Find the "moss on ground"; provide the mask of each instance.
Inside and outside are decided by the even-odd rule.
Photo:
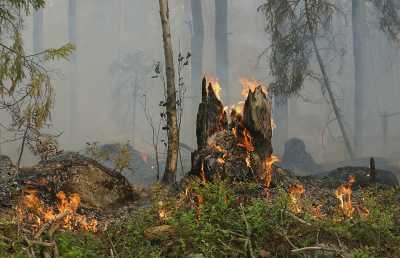
[[[59,232],[55,237],[61,257],[135,257],[187,257],[194,254],[201,254],[205,257],[352,257],[356,258],[379,257],[400,257],[400,219],[399,190],[386,190],[366,189],[362,190],[362,203],[358,203],[353,218],[346,218],[339,209],[327,214],[317,214],[315,207],[309,199],[301,199],[301,212],[295,215],[291,208],[291,200],[285,190],[280,190],[268,198],[258,193],[257,185],[251,183],[231,184],[221,181],[205,184],[193,181],[184,192],[174,196],[159,186],[154,187],[151,197],[152,206],[138,209],[125,218],[108,226],[107,230],[93,234],[85,232]],[[22,233],[18,233],[17,226],[10,221],[0,221],[0,257],[26,257],[26,246]],[[173,233],[163,234],[150,237],[146,236],[146,231],[160,225],[169,225]],[[35,247],[35,254],[41,254],[43,247]]]

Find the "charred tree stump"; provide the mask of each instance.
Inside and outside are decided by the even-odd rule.
[[[215,176],[235,181],[240,181],[253,180],[264,176],[266,167],[272,156],[272,150],[271,139],[272,135],[271,114],[272,105],[270,100],[268,99],[261,86],[250,92],[245,103],[243,113],[239,110],[232,110],[230,114],[229,125],[227,119],[227,115],[221,102],[218,98],[211,84],[207,86],[205,78],[202,83],[202,101],[199,107],[197,118],[196,131],[198,146],[198,150],[192,153],[192,167],[190,175],[195,175],[206,181],[211,180]]]
[[[196,127],[196,134],[197,140],[198,150],[200,150],[206,146],[208,138],[215,133],[224,129],[227,125],[227,117],[224,111],[224,107],[222,103],[218,98],[211,84],[207,85],[206,78],[203,78],[202,85],[202,101],[199,105],[197,116]]]
[[[243,114],[243,120],[245,128],[249,131],[255,150],[259,156],[261,160],[265,160],[271,156],[273,151],[271,141],[272,135],[271,112],[272,108],[271,101],[267,99],[266,95],[263,91],[262,87],[258,86],[254,91],[250,91],[247,98],[245,102]]]

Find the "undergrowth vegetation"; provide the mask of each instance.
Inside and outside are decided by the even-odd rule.
[[[204,184],[193,180],[185,190],[176,196],[159,186],[152,188],[151,206],[139,208],[126,218],[110,225],[106,230],[97,233],[77,232],[63,232],[58,234],[56,239],[61,257],[355,257],[359,258],[376,257],[400,257],[400,219],[399,190],[386,190],[362,189],[363,202],[361,204],[363,212],[355,212],[352,218],[345,217],[336,203],[333,212],[324,212],[317,209],[306,195],[301,201],[301,212],[297,213],[293,212],[290,196],[282,189],[267,197],[260,195],[257,184],[247,183],[229,184],[223,181]],[[0,226],[0,257],[24,257],[24,240],[14,224],[8,221],[1,221]]]

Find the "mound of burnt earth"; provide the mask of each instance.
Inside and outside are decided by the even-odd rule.
[[[308,177],[310,181],[311,180],[318,182],[320,182],[320,186],[326,188],[335,188],[342,184],[348,180],[349,176],[354,176],[355,180],[354,187],[365,187],[369,186],[374,185],[385,187],[399,187],[399,182],[393,172],[379,169],[375,169],[371,174],[371,168],[365,167],[349,167],[342,167],[334,169],[334,170],[317,175]],[[375,173],[375,176],[372,174]]]
[[[55,156],[48,160],[41,162],[35,166],[26,168],[22,168],[16,178],[16,185],[24,191],[33,189],[38,192],[48,200],[56,199],[57,193],[63,192],[68,195],[75,194],[79,195],[82,207],[103,210],[120,206],[137,199],[137,195],[133,190],[126,179],[119,173],[105,167],[94,160],[75,153],[69,152]]]
[[[281,162],[279,162],[279,166],[288,169],[292,171],[297,175],[301,175],[303,176],[308,175],[312,175],[317,173],[321,173],[322,169],[320,165],[316,163],[311,154],[307,152],[305,144],[303,140],[296,138],[290,138],[285,144],[284,153],[282,157]]]

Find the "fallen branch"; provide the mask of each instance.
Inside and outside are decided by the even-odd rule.
[[[242,214],[242,217],[245,223],[246,227],[247,239],[245,245],[247,248],[247,245],[250,253],[250,257],[252,258],[255,258],[256,256],[254,254],[253,248],[251,240],[251,233],[252,235],[251,229],[248,223],[247,218],[244,211],[243,205],[241,202],[240,206]]]
[[[331,252],[342,253],[342,251],[338,249],[325,247],[321,246],[312,246],[310,247],[305,247],[291,250],[292,253],[295,253],[307,251],[326,251]]]
[[[286,210],[284,211],[287,215],[291,216],[291,217],[299,222],[308,226],[312,226],[313,225],[300,218],[294,214]]]
[[[43,241],[33,240],[27,240],[29,239],[26,240],[29,246],[37,245],[45,247],[53,247],[54,245],[54,243],[47,242]]]
[[[66,211],[68,212],[61,213],[56,216],[53,220],[49,221],[44,224],[43,225],[36,234],[35,233],[34,239],[37,239],[47,230],[55,223],[61,220],[66,216],[69,215],[70,212]]]

